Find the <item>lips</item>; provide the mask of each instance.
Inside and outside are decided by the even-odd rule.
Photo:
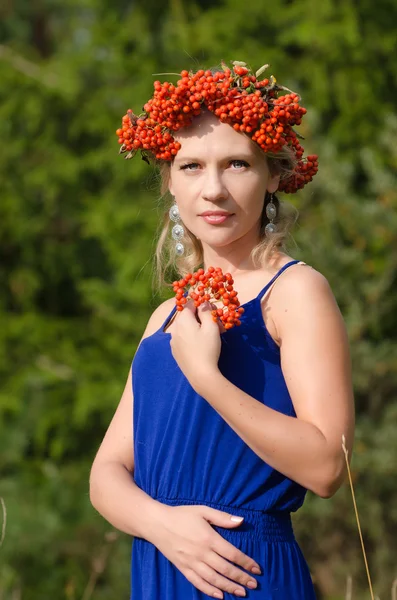
[[[212,215],[221,216],[229,216],[232,214],[226,211],[206,211],[200,214],[202,215],[199,216],[214,216]]]
[[[200,216],[208,223],[213,224],[218,224],[222,223],[232,216],[232,214],[227,212],[221,211],[205,211],[207,212],[201,214]]]
[[[200,214],[199,216],[201,216],[207,223],[214,224],[218,224],[222,223],[232,216],[233,213],[228,213],[230,212],[219,210],[215,210],[217,211],[206,211]]]

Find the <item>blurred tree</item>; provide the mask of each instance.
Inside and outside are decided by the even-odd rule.
[[[151,310],[162,300],[150,291],[150,269],[155,232],[161,211],[156,179],[143,162],[126,163],[117,157],[116,129],[127,107],[138,110],[151,93],[151,74],[218,64],[222,60],[245,60],[257,68],[267,61],[283,84],[301,93],[310,112],[303,128],[307,150],[319,153],[322,167],[313,184],[291,200],[302,212],[292,252],[327,275],[347,323],[352,346],[358,418],[354,476],[378,592],[387,595],[394,575],[393,550],[397,527],[397,514],[390,499],[397,491],[395,434],[397,375],[396,307],[397,289],[396,95],[395,26],[397,5],[387,0],[376,3],[330,0],[275,0],[271,4],[256,0],[249,3],[171,0],[167,2],[112,0],[10,0],[0,7],[0,133],[3,141],[0,156],[1,197],[0,202],[0,343],[1,493],[8,506],[7,536],[1,551],[5,560],[0,580],[0,597],[9,600],[21,591],[23,600],[63,595],[70,600],[80,598],[107,542],[104,536],[109,528],[91,509],[87,496],[89,466],[121,394],[130,362]],[[304,551],[325,594],[342,595],[347,573],[365,586],[348,488],[344,488],[328,503],[311,496],[295,520]],[[95,599],[127,595],[130,539],[119,536],[96,583]]]

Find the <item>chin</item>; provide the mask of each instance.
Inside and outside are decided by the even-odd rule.
[[[231,245],[239,239],[238,236],[228,237],[224,236],[220,237],[216,236],[205,236],[198,238],[200,242],[215,249],[218,248],[222,248]]]

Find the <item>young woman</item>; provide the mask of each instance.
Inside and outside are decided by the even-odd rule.
[[[158,243],[157,266],[160,280],[170,265],[190,281],[194,269],[221,268],[230,278],[244,312],[238,324],[228,329],[213,320],[212,311],[222,306],[222,295],[200,304],[179,299],[177,311],[174,298],[162,303],[151,316],[133,361],[122,398],[91,468],[90,495],[94,507],[114,526],[134,537],[132,564],[132,599],[137,600],[180,600],[244,596],[265,600],[309,600],[315,598],[308,567],[292,531],[290,514],[302,505],[307,489],[326,499],[336,492],[344,478],[343,434],[350,451],[353,439],[354,415],[348,343],[343,320],[326,279],[316,270],[284,253],[288,222],[275,191],[294,192],[310,181],[317,170],[317,156],[304,159],[294,129],[305,112],[295,94],[278,95],[283,88],[272,78],[259,81],[243,63],[234,63],[232,70],[183,72],[177,85],[155,82],[155,93],[139,119],[129,111],[118,134],[123,148],[131,157],[136,149],[155,157],[173,201]],[[174,221],[173,238],[169,234],[170,219]]]

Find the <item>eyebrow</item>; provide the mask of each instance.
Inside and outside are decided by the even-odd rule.
[[[248,162],[254,160],[255,158],[254,154],[249,154],[245,152],[239,153],[237,152],[222,158],[222,160],[228,161],[233,160],[244,160]],[[205,158],[201,160],[198,156],[194,157],[190,156],[186,157],[179,157],[177,156],[174,161],[178,163],[182,162],[186,162],[205,161]]]

